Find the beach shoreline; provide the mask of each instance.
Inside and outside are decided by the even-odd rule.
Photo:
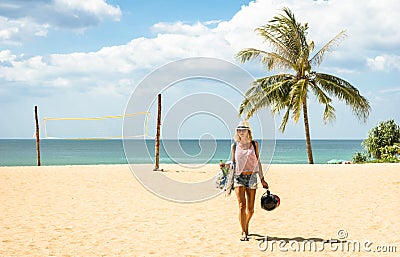
[[[371,247],[383,245],[396,247],[400,252],[400,223],[398,219],[400,207],[400,164],[330,164],[271,164],[266,174],[272,192],[280,196],[282,205],[270,213],[262,210],[258,201],[265,189],[257,189],[255,213],[250,225],[250,242],[240,242],[240,228],[237,218],[237,202],[234,193],[228,197],[220,195],[209,200],[184,204],[165,200],[146,190],[132,173],[129,164],[101,165],[35,166],[0,167],[0,198],[2,209],[0,213],[0,256],[198,256],[248,256],[272,254],[276,256],[310,256],[310,251],[292,251],[286,244],[287,252],[277,248],[260,251],[259,243],[267,237],[271,240],[292,242],[313,239],[320,243],[324,240],[337,239],[339,229],[347,232],[347,241],[372,241]],[[193,169],[173,164],[161,165],[165,174],[174,179],[191,182],[212,178],[218,171],[218,165],[212,164]],[[323,252],[324,256],[342,256],[340,249],[334,251],[327,244]],[[352,256],[367,256],[375,254],[361,249],[361,252],[351,252]],[[151,173],[154,165],[148,164],[135,166]],[[380,256],[394,256],[395,253],[380,253]]]

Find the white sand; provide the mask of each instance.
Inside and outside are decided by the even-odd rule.
[[[236,198],[233,193],[229,198],[222,195],[210,200],[192,204],[183,204],[164,200],[147,191],[135,178],[127,165],[28,167],[0,167],[0,256],[287,256],[398,256],[400,252],[400,164],[376,164],[352,165],[271,165],[266,178],[272,191],[281,197],[281,206],[269,213],[260,208],[259,200],[264,190],[259,188],[256,199],[256,210],[250,225],[251,240],[247,242],[241,242]],[[290,248],[306,239],[313,239],[321,250],[323,240],[338,238],[337,233],[340,228],[348,232],[347,242],[372,241],[371,250],[376,250],[379,245],[396,246],[397,253],[367,253],[363,247],[360,252],[341,252],[341,244],[326,244],[323,254],[306,251],[295,252]],[[210,165],[194,170],[174,165],[162,165],[169,177],[184,181],[200,181],[212,177],[218,170],[218,165]],[[265,236],[277,240],[284,240],[290,243],[283,247],[289,252],[281,252],[276,242],[271,254],[271,246],[264,252],[259,250],[258,244]],[[141,167],[151,172],[153,166]]]

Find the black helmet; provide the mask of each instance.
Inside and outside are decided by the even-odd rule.
[[[273,210],[280,205],[280,198],[276,195],[271,194],[269,190],[268,190],[262,195],[261,200],[261,205],[262,209],[269,211]]]

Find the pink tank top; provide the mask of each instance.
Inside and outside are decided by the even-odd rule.
[[[245,150],[241,148],[240,143],[236,143],[235,155],[236,167],[235,171],[235,175],[239,175],[244,171],[252,171],[253,173],[259,171],[258,162],[255,152],[255,150],[252,143],[249,144],[251,145],[249,149]]]

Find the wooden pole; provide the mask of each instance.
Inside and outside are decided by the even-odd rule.
[[[37,158],[37,165],[40,166],[41,166],[40,153],[40,142],[39,127],[37,106],[35,106],[34,111],[35,115],[36,131],[36,142]]]
[[[155,166],[153,170],[156,171],[160,170],[159,169],[159,157],[160,139],[160,135],[161,117],[161,94],[158,94],[158,108],[157,123],[157,127],[155,143]]]

